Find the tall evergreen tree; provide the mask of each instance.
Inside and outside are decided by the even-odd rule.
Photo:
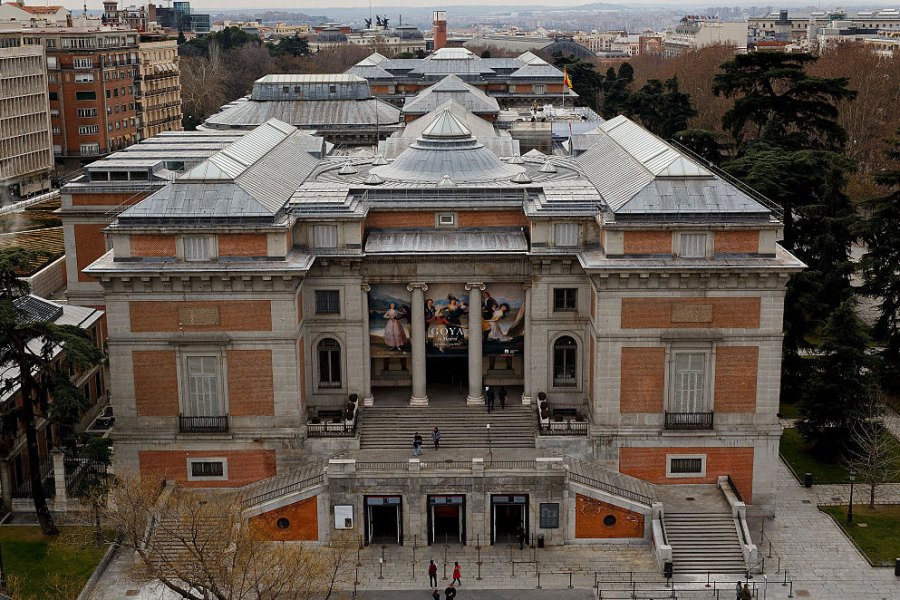
[[[571,55],[565,56],[557,51],[552,57],[553,64],[561,70],[565,69],[569,76],[574,90],[579,95],[575,101],[577,105],[584,106],[597,110],[598,106],[598,97],[601,92],[604,79],[602,75],[596,72],[594,65]]]
[[[0,251],[0,365],[16,365],[18,374],[4,377],[3,386],[4,391],[18,390],[18,403],[11,403],[6,407],[2,425],[8,435],[14,436],[24,429],[26,455],[29,466],[31,492],[39,524],[45,535],[56,535],[58,531],[48,507],[40,469],[41,461],[38,448],[37,421],[40,416],[66,428],[71,428],[74,415],[81,415],[88,404],[80,390],[72,383],[69,375],[70,369],[84,370],[102,361],[102,353],[84,331],[75,326],[61,326],[39,319],[20,308],[22,300],[29,292],[29,285],[18,277],[33,260],[32,254],[17,248]],[[61,345],[65,350],[58,358],[57,351]]]
[[[852,424],[861,417],[867,400],[874,393],[873,376],[876,360],[869,352],[870,340],[866,326],[857,316],[855,299],[851,297],[841,303],[829,317],[823,329],[819,355],[814,358],[809,378],[805,385],[800,408],[804,419],[797,424],[800,432],[821,450],[835,456],[842,450]]]
[[[813,77],[806,73],[805,68],[819,59],[807,53],[755,52],[738,55],[721,66],[723,73],[716,75],[713,91],[717,95],[734,99],[734,106],[723,116],[723,127],[734,136],[739,145],[747,141],[760,140],[789,149],[813,148],[838,150],[844,146],[847,134],[837,121],[839,101],[855,98],[857,92],[847,89],[848,78],[829,78]]]
[[[677,133],[687,128],[689,120],[698,114],[692,105],[690,95],[680,91],[677,76],[674,76],[664,82],[656,79],[650,80],[638,90],[630,94],[625,103],[625,114],[631,118],[635,118],[645,127],[657,135],[665,139],[670,139]]]
[[[882,355],[884,360],[881,384],[887,391],[894,393],[900,391],[900,128],[897,129],[897,137],[889,141],[888,156],[893,161],[893,167],[878,174],[875,179],[886,188],[886,194],[869,200],[864,206],[867,216],[860,228],[861,237],[868,249],[860,261],[860,267],[864,282],[862,289],[864,293],[878,302],[878,315],[873,328],[873,337],[883,348]]]

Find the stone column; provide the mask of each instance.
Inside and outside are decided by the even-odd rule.
[[[467,404],[484,404],[485,400],[483,389],[483,349],[482,312],[482,299],[481,292],[487,288],[483,283],[467,283],[464,288],[469,291],[468,305],[469,309],[468,315],[469,329],[468,352],[468,369],[469,389],[467,399]]]
[[[50,452],[53,468],[53,474],[55,486],[55,493],[54,510],[61,512],[67,511],[67,495],[65,475],[64,453],[60,449],[55,447]]]
[[[374,400],[371,383],[371,353],[369,327],[369,305],[368,294],[371,288],[368,284],[361,284],[361,291],[362,296],[361,307],[362,311],[363,337],[362,351],[363,359],[363,392],[362,397],[363,406],[374,406]]]
[[[409,283],[407,289],[412,293],[411,300],[411,311],[412,315],[410,336],[412,349],[412,392],[410,404],[420,406],[428,405],[426,369],[426,326],[424,312],[424,293],[428,288],[427,283]]]
[[[523,383],[522,404],[530,405],[533,392],[532,388],[533,384],[531,366],[531,354],[532,350],[531,341],[532,290],[530,282],[523,284],[525,294],[525,298],[524,302],[525,310],[524,336],[523,351]]]

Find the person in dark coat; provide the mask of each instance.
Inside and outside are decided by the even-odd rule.
[[[435,451],[439,449],[441,437],[441,433],[438,427],[435,427],[432,432],[432,438]]]
[[[415,432],[413,443],[413,456],[415,457],[420,456],[422,452],[421,448],[423,443],[423,439],[419,432]]]
[[[501,409],[505,409],[506,399],[508,394],[504,386],[501,386],[499,390],[499,395],[498,393]]]
[[[432,596],[433,600],[441,600],[441,596],[440,593],[437,588],[433,588]]]
[[[437,566],[433,560],[430,560],[430,565],[429,563],[428,570],[429,582],[431,587],[436,588],[437,586],[437,576],[438,570]]]
[[[517,529],[517,537],[520,546],[520,550],[524,550],[524,543],[526,539],[526,533],[523,522],[522,522]]]
[[[445,590],[444,592],[446,600],[452,600],[457,596],[457,592],[452,581]]]
[[[494,404],[495,398],[495,394],[492,387],[485,387],[485,395],[486,407],[488,412],[492,412]]]

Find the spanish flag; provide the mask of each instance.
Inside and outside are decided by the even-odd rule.
[[[571,90],[572,88],[572,83],[566,68],[564,68],[564,86]]]

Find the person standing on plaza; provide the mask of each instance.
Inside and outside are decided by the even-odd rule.
[[[415,432],[413,442],[413,456],[416,457],[420,456],[422,452],[421,447],[423,443],[423,439],[419,432]]]
[[[490,413],[493,409],[495,398],[495,394],[493,390],[489,385],[485,389],[485,398],[487,411]]]
[[[454,600],[457,594],[457,590],[455,588],[453,583],[451,582],[445,590],[444,592],[446,600]]]
[[[457,585],[461,585],[461,568],[458,562],[454,562],[453,576],[451,584],[456,583]]]
[[[429,582],[430,586],[436,589],[437,585],[437,576],[438,570],[437,566],[433,560],[430,560],[430,565],[429,563],[428,570]]]
[[[441,600],[441,596],[440,593],[437,588],[433,588],[432,596],[433,600]]]
[[[524,543],[526,539],[526,532],[524,526],[524,524],[520,522],[520,524],[517,530],[517,538],[519,542],[520,550],[524,550]]]
[[[432,432],[432,438],[435,451],[439,449],[441,437],[441,433],[438,427],[435,427]]]
[[[740,600],[753,600],[753,594],[748,584],[745,583],[741,591],[740,596]]]
[[[736,593],[736,600],[741,600],[742,589],[742,585],[740,581],[739,580],[736,584],[736,589],[735,587]]]
[[[508,394],[504,386],[501,386],[499,390],[499,395],[498,393],[501,409],[505,409],[506,399]]]

